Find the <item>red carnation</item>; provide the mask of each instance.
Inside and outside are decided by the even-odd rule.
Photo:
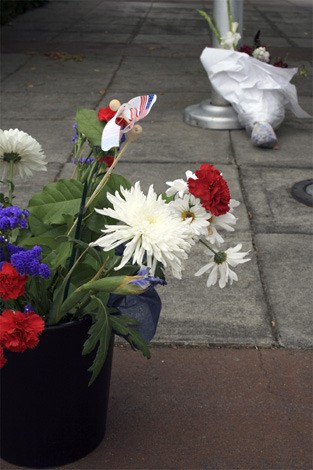
[[[7,360],[4,356],[4,352],[3,347],[0,346],[0,368],[2,368],[5,364],[7,361]]]
[[[98,119],[101,121],[109,121],[113,118],[116,113],[116,111],[114,111],[108,106],[104,108],[100,108],[98,112]]]
[[[28,279],[26,275],[22,276],[18,273],[16,269],[8,262],[4,262],[0,270],[0,296],[3,300],[16,299],[20,296],[24,294],[25,290],[25,284]]]
[[[107,122],[111,120],[115,115],[117,111],[112,110],[110,107],[111,106],[108,106],[104,108],[100,108],[98,112],[98,119],[101,121],[105,121]],[[117,124],[120,126],[127,126],[128,122],[124,119],[122,117],[118,117],[116,120],[116,124]]]
[[[188,183],[189,192],[196,197],[200,199],[203,206],[206,210],[217,216],[227,213],[229,211],[230,193],[227,183],[219,171],[213,165],[207,164],[201,164],[200,169],[195,172],[197,179],[189,178]]]
[[[104,163],[107,167],[111,167],[114,161],[114,157],[110,155],[105,155],[107,156],[100,157],[99,161],[100,163]]]
[[[14,352],[22,352],[27,349],[31,349],[38,345],[39,340],[38,336],[42,333],[45,324],[42,318],[38,315],[32,312],[25,313],[25,314],[19,311],[5,310],[0,317],[0,343],[2,347]]]

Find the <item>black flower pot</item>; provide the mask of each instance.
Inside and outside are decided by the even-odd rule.
[[[105,433],[114,338],[112,337],[106,361],[99,375],[89,387],[90,373],[86,370],[90,367],[93,358],[89,356],[82,356],[82,348],[92,321],[88,319],[44,328],[37,348],[20,353],[12,353],[6,351],[7,362],[1,371],[1,455],[3,459],[16,465],[37,468],[59,466],[79,459],[85,456],[99,445]]]

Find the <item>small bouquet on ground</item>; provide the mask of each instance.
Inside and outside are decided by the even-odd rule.
[[[156,99],[156,94],[137,97],[122,105],[113,99],[108,106],[99,110],[79,109],[76,115],[74,143],[74,169],[72,178],[51,183],[32,196],[26,209],[14,205],[14,178],[17,173],[23,178],[30,177],[34,171],[46,171],[46,160],[40,144],[25,132],[14,129],[0,131],[0,162],[1,178],[8,191],[0,194],[0,338],[1,366],[5,364],[5,350],[20,352],[36,346],[45,327],[90,316],[92,320],[89,336],[82,347],[82,353],[87,354],[95,350],[91,381],[95,379],[105,360],[112,332],[126,339],[132,347],[149,357],[148,344],[155,332],[161,308],[161,301],[154,286],[166,284],[165,273],[169,269],[175,278],[181,278],[184,265],[194,244],[199,241],[206,246],[208,261],[195,275],[208,274],[207,287],[218,283],[221,288],[237,279],[237,275],[231,268],[248,261],[247,252],[241,252],[241,244],[223,251],[218,247],[224,242],[220,230],[233,231],[236,220],[234,210],[239,203],[231,198],[227,183],[218,169],[209,164],[202,164],[195,172],[187,171],[185,180],[179,179],[167,183],[169,187],[163,195],[156,195],[152,184],[145,195],[138,181],[133,185],[114,170],[131,142],[140,134],[142,129],[136,122],[148,114]]]
[[[230,2],[226,0],[228,9],[230,31],[222,36],[209,16],[202,10],[198,11],[207,21],[211,30],[221,45],[221,49],[211,48],[205,48],[200,57],[201,62],[207,73],[213,88],[226,100],[231,104],[237,113],[240,124],[251,134],[251,141],[256,146],[264,148],[275,148],[278,142],[274,129],[278,128],[284,119],[285,115],[285,107],[289,107],[298,118],[306,118],[311,117],[298,104],[296,87],[289,82],[298,71],[298,68],[289,68],[284,59],[278,57],[271,66],[270,61],[270,53],[267,46],[261,45],[259,30],[254,39],[254,46],[243,45],[236,51],[241,35],[237,33],[238,23],[232,21]]]

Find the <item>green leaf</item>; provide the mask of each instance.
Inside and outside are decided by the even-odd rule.
[[[90,143],[95,146],[101,146],[101,139],[102,133],[104,126],[104,122],[99,121],[97,113],[95,110],[81,108],[76,111],[76,118],[77,128],[80,133],[84,134]]]
[[[68,222],[68,216],[74,216],[78,213],[83,189],[83,184],[76,180],[59,180],[58,182],[52,183],[44,187],[43,190],[34,195],[29,202],[28,209],[32,217],[29,218],[30,226],[32,233],[43,230],[43,225],[48,226],[55,224],[64,224],[64,222]]]
[[[135,350],[140,350],[144,357],[150,358],[151,354],[149,349],[146,343],[143,338],[139,332],[135,330],[133,326],[138,323],[131,318],[125,315],[110,315],[110,320],[112,328],[116,334],[123,337],[131,346]]]
[[[100,209],[110,207],[112,207],[112,205],[108,199],[107,196],[108,193],[115,194],[116,191],[120,192],[121,186],[127,189],[130,189],[132,185],[129,181],[122,176],[114,173],[112,173],[107,183],[103,189],[95,199],[90,206],[89,210],[89,214],[86,220],[86,224],[89,229],[97,233],[102,233],[101,231],[106,224],[109,225],[115,223],[114,219],[102,215],[93,210],[95,207]]]
[[[85,342],[82,354],[85,355],[90,353],[97,347],[96,354],[92,366],[88,370],[92,372],[92,376],[90,380],[89,385],[91,385],[99,373],[105,361],[111,338],[112,332],[111,324],[109,320],[109,315],[106,307],[100,299],[93,297],[98,303],[99,307],[98,312],[95,318],[95,321],[88,332],[90,336]]]

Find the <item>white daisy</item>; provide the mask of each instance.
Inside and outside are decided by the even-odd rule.
[[[31,176],[33,171],[47,171],[46,165],[47,165],[46,159],[41,146],[36,140],[26,133],[17,129],[3,130],[0,129],[0,173],[3,180],[9,175],[9,168],[13,161],[13,176],[17,173],[24,179]]]
[[[170,266],[174,277],[181,279],[182,261],[188,258],[188,253],[191,247],[188,241],[188,229],[186,224],[174,219],[169,205],[159,196],[154,192],[153,185],[150,186],[147,196],[141,191],[139,181],[129,190],[120,187],[120,193],[108,194],[108,198],[114,208],[95,209],[99,213],[121,222],[115,225],[106,225],[102,231],[105,235],[90,245],[97,245],[108,251],[124,243],[125,247],[121,263],[116,269],[121,269],[130,259],[135,264],[142,265],[146,256],[145,265],[151,268],[151,273],[153,277],[158,260],[165,267]]]
[[[232,213],[235,207],[236,207],[241,203],[234,199],[230,199],[230,210],[225,214],[219,216],[211,215],[209,219],[210,224],[207,231],[205,238],[212,244],[220,245],[224,242],[224,238],[220,234],[217,229],[222,229],[228,231],[232,231],[236,230],[231,226],[235,225],[238,219]]]
[[[182,221],[186,221],[189,232],[191,239],[198,239],[202,235],[206,235],[209,224],[208,218],[212,215],[208,214],[201,204],[200,199],[196,198],[192,195],[185,194],[182,198],[177,198],[169,203],[169,206],[172,211],[174,217],[178,220]]]
[[[183,196],[187,191],[188,193],[188,186],[187,182],[189,178],[196,179],[198,177],[189,170],[185,173],[186,175],[186,182],[182,179],[177,179],[173,181],[169,181],[165,183],[171,187],[166,190],[167,197],[168,196],[174,196],[178,194],[179,197],[183,197]]]
[[[242,244],[237,244],[234,248],[230,248],[223,252],[210,253],[211,258],[210,262],[201,268],[194,276],[199,276],[205,273],[205,272],[210,273],[207,282],[207,287],[210,287],[211,285],[215,285],[219,277],[219,287],[224,288],[229,280],[230,286],[234,281],[238,281],[237,274],[231,270],[229,266],[235,267],[239,264],[245,263],[251,259],[249,258],[243,259],[250,252],[238,252],[242,249]]]

